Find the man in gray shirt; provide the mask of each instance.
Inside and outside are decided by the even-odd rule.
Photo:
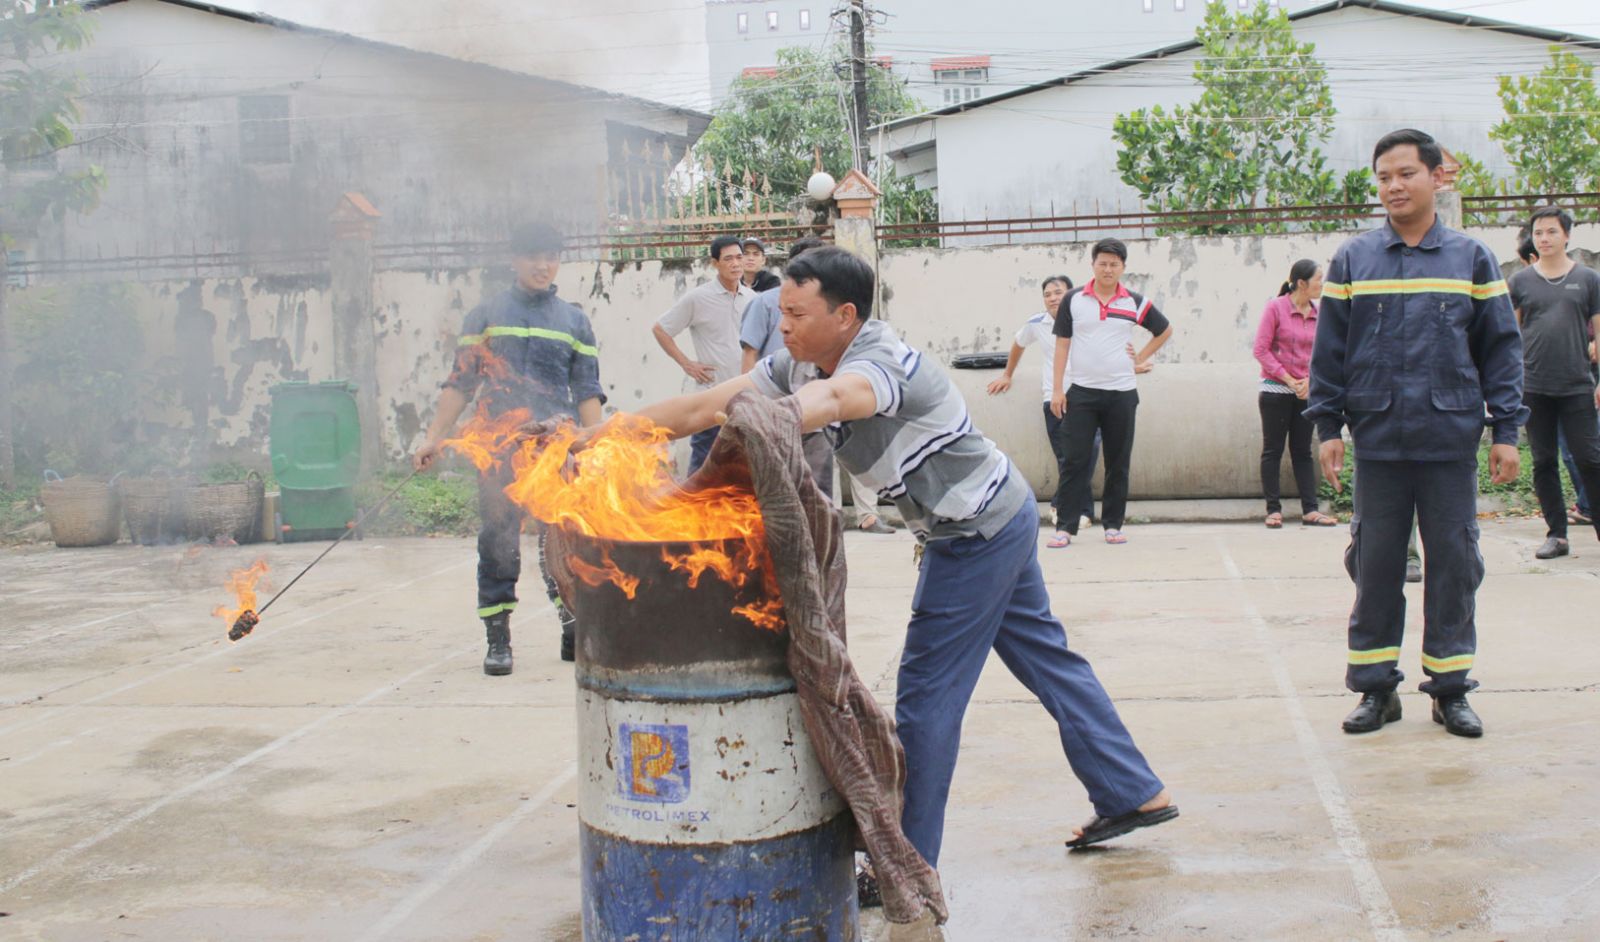
[[[1558,467],[1558,427],[1564,433],[1587,494],[1600,493],[1600,395],[1590,371],[1590,335],[1600,327],[1600,273],[1569,259],[1566,249],[1574,216],[1560,207],[1546,206],[1534,210],[1529,224],[1539,260],[1510,278],[1507,286],[1524,337],[1524,403],[1530,411],[1526,429],[1533,460],[1533,481],[1547,525],[1547,540],[1535,553],[1537,558],[1548,559],[1569,554],[1568,522]],[[1600,536],[1599,519],[1594,526]]]
[[[1086,659],[1068,648],[1063,627],[1054,616],[1037,559],[1039,521],[1029,488],[1003,453],[974,427],[964,402],[941,367],[904,343],[884,322],[870,320],[875,275],[864,260],[832,246],[812,250],[788,266],[779,294],[785,347],[733,381],[645,408],[639,413],[681,437],[713,426],[734,395],[751,389],[773,398],[796,397],[804,431],[825,430],[841,466],[893,501],[927,551],[915,592],[899,673],[895,717],[908,768],[902,819],[904,831],[930,865],[937,866],[948,793],[959,746],[962,717],[991,649],[1055,717],[1068,762],[1089,793],[1096,815],[1067,843],[1073,847],[1095,844],[1177,816],[1176,806],[1139,751]]]
[[[739,339],[742,351],[741,373],[748,373],[759,360],[784,349],[783,336],[779,328],[780,319],[778,279],[774,275],[772,286],[759,292],[754,300],[747,306],[743,315]],[[825,495],[832,498],[833,460],[831,448],[822,432],[818,431],[802,436],[803,453],[816,484]],[[788,258],[791,262],[806,252],[825,245],[821,239],[808,237],[796,240],[790,247]],[[745,239],[747,261],[752,243],[763,248],[758,240]]]
[[[688,290],[654,325],[653,333],[659,345],[696,384],[705,389],[741,374],[739,335],[743,313],[757,295],[742,282],[743,256],[738,237],[722,236],[712,241],[709,252],[717,277]],[[716,437],[717,429],[713,427],[699,432],[691,438],[691,454],[688,471],[692,475],[704,461]],[[695,359],[690,360],[673,338],[688,328],[694,347]]]

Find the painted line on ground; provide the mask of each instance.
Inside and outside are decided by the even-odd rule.
[[[191,593],[179,593],[144,603],[131,608],[75,625],[58,629],[50,634],[30,639],[23,642],[0,645],[3,649],[22,649],[30,647],[95,626],[178,600]]]
[[[47,585],[20,592],[8,594],[0,594],[0,604],[15,599],[51,590],[60,591],[59,586]],[[127,566],[114,569],[83,574],[86,576],[91,575],[97,579],[102,579],[108,576],[138,569],[138,566]]]
[[[413,913],[479,860],[484,854],[531,814],[544,808],[557,792],[568,785],[576,776],[577,764],[573,762],[530,799],[519,801],[517,807],[476,841],[458,854],[441,870],[397,905],[365,934],[357,942],[378,942],[410,919]]]
[[[398,680],[390,682],[347,704],[301,726],[219,769],[120,818],[92,835],[56,852],[38,863],[0,882],[0,894],[10,892],[26,882],[113,837],[176,802],[183,800],[322,728],[327,725],[396,690],[407,683],[477,649],[476,645],[470,648],[459,649],[416,670]]]
[[[1225,569],[1237,584],[1239,601],[1254,629],[1287,713],[1302,757],[1309,771],[1318,796],[1353,879],[1364,914],[1375,938],[1382,942],[1404,942],[1407,936],[1380,877],[1339,781],[1313,730],[1286,664],[1272,638],[1269,626],[1250,596],[1241,571],[1228,549],[1224,538],[1219,535],[1214,540]]]
[[[40,716],[0,728],[0,736],[32,727],[69,713],[74,707],[94,704],[137,688],[169,675],[231,652],[233,648],[232,644],[219,646],[200,656],[78,702],[52,707]],[[475,560],[469,559],[449,564],[434,571],[351,598],[331,607],[306,615],[300,619],[265,632],[259,629],[251,636],[257,639],[271,638],[320,619],[356,604],[382,596],[467,565],[475,565]],[[75,683],[36,696],[19,704],[38,707],[37,699],[76,685]],[[117,672],[118,668],[77,683],[85,682]],[[180,656],[185,651],[180,651],[162,657]]]
[[[98,731],[99,727],[93,727],[76,732],[72,735],[57,740],[29,754],[4,762],[0,769],[9,771],[38,758],[56,749],[70,744],[78,739],[89,736]]]

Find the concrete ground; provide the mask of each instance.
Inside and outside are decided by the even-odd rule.
[[[530,603],[516,616],[517,673],[505,679],[480,674],[481,634],[471,614],[474,555],[470,540],[370,540],[341,547],[272,610],[254,636],[231,646],[212,616],[224,573],[264,554],[282,581],[322,549],[316,545],[197,549],[0,550],[0,937],[21,940],[578,940],[574,703],[569,669],[556,659],[554,618]],[[1183,817],[1095,852],[1067,853],[1061,843],[1090,810],[1045,713],[995,660],[969,709],[944,846],[950,939],[1595,939],[1600,925],[1600,547],[1575,528],[1575,556],[1546,565],[1531,558],[1543,528],[1533,520],[1484,522],[1489,577],[1479,597],[1482,741],[1446,736],[1416,692],[1421,607],[1413,591],[1404,721],[1371,736],[1344,736],[1338,723],[1355,699],[1342,689],[1343,627],[1353,590],[1340,569],[1345,529],[1272,531],[1245,523],[1133,526],[1129,546],[1107,547],[1094,530],[1070,550],[1040,550],[1054,599],[1073,645],[1090,656],[1150,761],[1172,788]],[[888,704],[913,581],[910,538],[851,535],[850,632],[857,669]]]

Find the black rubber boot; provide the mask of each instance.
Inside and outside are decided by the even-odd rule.
[[[571,662],[575,661],[575,639],[577,620],[574,614],[564,605],[558,603],[557,611],[561,626],[560,657],[562,661]]]
[[[510,612],[502,612],[483,619],[486,629],[488,650],[483,662],[484,673],[493,676],[510,675],[513,669],[513,660],[509,628]]]

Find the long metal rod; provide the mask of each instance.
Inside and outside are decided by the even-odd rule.
[[[338,545],[352,533],[356,532],[369,517],[384,506],[419,473],[421,469],[415,469],[391,490],[378,502],[361,514],[353,525],[349,527],[291,580],[274,594],[271,598],[256,611],[257,616],[264,614],[267,609]]]

